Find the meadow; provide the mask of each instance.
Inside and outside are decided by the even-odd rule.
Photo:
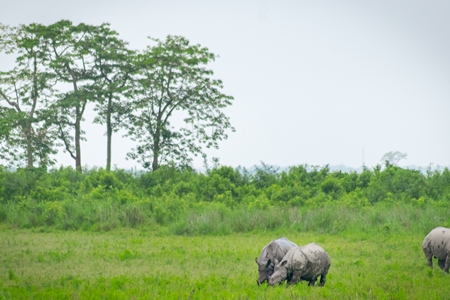
[[[82,174],[68,167],[48,171],[44,169],[22,169],[11,171],[0,167],[0,299],[314,299],[450,299],[450,276],[442,272],[434,261],[435,269],[428,268],[421,246],[424,236],[436,226],[450,227],[450,170],[420,172],[387,165],[383,168],[346,173],[304,166],[294,167],[278,173],[269,168],[257,170],[253,173],[227,167],[212,169],[206,173],[170,168],[139,174],[118,170],[110,172],[102,169],[85,170]],[[324,248],[331,256],[331,266],[325,287],[310,287],[304,282],[294,286],[256,286],[258,273],[255,258],[268,242],[283,236],[300,245],[315,242]]]
[[[348,232],[333,234],[326,233],[276,230],[272,232],[259,232],[222,235],[182,236],[148,228],[125,228],[104,232],[78,231],[62,231],[43,228],[37,229],[13,229],[2,226],[0,230],[0,247],[2,253],[0,265],[0,299],[7,299],[284,299],[449,299],[449,276],[436,267],[432,269],[428,268],[421,247],[424,235],[416,233],[393,233],[381,227],[378,233]],[[325,287],[308,287],[306,281],[292,287],[285,284],[274,287],[256,285],[257,267],[254,260],[264,245],[281,236],[285,236],[298,244],[305,244],[314,241],[323,247],[330,255],[332,263]]]

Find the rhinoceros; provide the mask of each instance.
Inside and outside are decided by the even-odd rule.
[[[269,285],[274,285],[282,282],[285,280],[290,284],[297,284],[299,281],[304,280],[309,281],[309,285],[313,286],[320,275],[320,286],[325,286],[326,278],[331,264],[329,256],[322,247],[314,243],[309,244],[304,246],[298,246],[291,248],[280,262],[275,265],[274,272],[269,278]]]
[[[444,272],[449,273],[450,261],[450,229],[442,227],[436,227],[425,237],[422,246],[425,256],[428,262],[428,266],[432,267],[432,258],[433,256],[438,259],[438,265]]]
[[[268,280],[269,276],[274,272],[275,260],[281,260],[288,251],[291,248],[298,245],[283,237],[276,240],[273,240],[262,249],[259,259],[255,257],[255,260],[258,265],[259,276],[257,280],[258,286]]]

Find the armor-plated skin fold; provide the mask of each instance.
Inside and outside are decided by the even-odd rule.
[[[286,280],[288,284],[296,284],[302,280],[307,280],[312,287],[320,275],[320,286],[325,286],[326,278],[331,264],[329,255],[325,251],[323,248],[314,243],[309,244],[304,246],[298,246],[291,248],[280,262],[276,264],[273,274],[269,278],[269,285],[274,285],[282,282]]]
[[[427,260],[428,266],[432,267],[432,260],[433,256],[438,259],[438,265],[444,272],[449,273],[450,261],[450,229],[442,227],[436,227],[425,237],[422,246],[423,251]]]
[[[258,265],[259,276],[257,280],[258,286],[268,280],[270,275],[274,272],[275,260],[281,260],[288,251],[288,250],[297,245],[286,238],[283,237],[276,240],[272,240],[269,244],[264,247],[263,248],[259,257],[254,259]]]

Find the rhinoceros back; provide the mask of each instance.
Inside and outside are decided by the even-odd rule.
[[[285,237],[272,241],[262,249],[260,256],[260,260],[266,260],[270,259],[273,260],[278,259],[276,260],[281,260],[288,251],[291,248],[297,246],[296,244],[287,239]]]
[[[276,240],[275,242],[279,245],[279,249],[281,250],[282,254],[283,255],[279,258],[278,258],[280,261],[283,256],[293,247],[297,246],[297,245],[286,238],[282,237],[282,238]]]
[[[432,230],[425,238],[423,242],[422,246],[425,251],[431,251],[431,254],[439,259],[444,259],[450,251],[450,228],[438,227]]]

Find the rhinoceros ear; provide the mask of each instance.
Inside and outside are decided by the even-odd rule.
[[[255,256],[255,261],[258,265],[259,263],[257,256],[256,258]]]
[[[287,264],[287,260],[285,260],[281,262],[281,266],[285,266]]]
[[[271,259],[268,259],[267,264],[266,262],[266,267],[269,267],[271,263]]]

